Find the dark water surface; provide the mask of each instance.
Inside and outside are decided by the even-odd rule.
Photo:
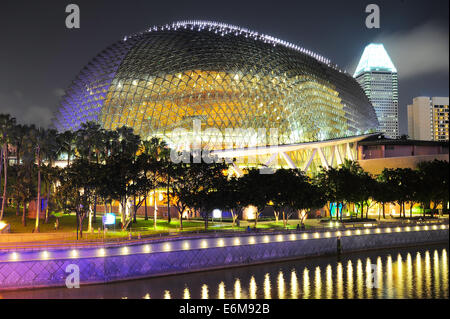
[[[449,299],[449,282],[448,245],[439,245],[376,251],[344,255],[340,259],[333,257],[315,258],[221,270],[124,282],[104,285],[82,286],[78,289],[59,288],[9,292],[0,292],[0,298],[170,298],[199,298],[268,299],[286,298],[301,299],[345,299],[436,298]]]

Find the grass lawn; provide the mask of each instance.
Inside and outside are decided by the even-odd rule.
[[[144,220],[144,218],[137,217],[137,222],[132,224],[131,229],[133,236],[137,236],[138,233],[145,236],[171,232],[180,232],[180,220],[172,218],[170,225],[166,219],[158,219],[155,230],[153,219]],[[65,233],[76,232],[76,217],[73,213],[69,215],[64,215],[59,218],[59,228],[55,231],[55,218],[52,216],[47,224],[42,220],[40,222],[40,233]],[[16,216],[15,208],[11,207],[6,210],[4,218],[5,223],[11,224],[11,233],[32,233],[35,225],[35,219],[31,219],[27,218],[27,226],[22,226],[22,216]],[[240,226],[233,227],[230,220],[213,220],[208,222],[208,231],[232,230],[237,231],[246,231],[248,225],[253,229],[254,225],[254,221],[240,221]],[[192,219],[190,220],[183,220],[183,232],[196,231],[204,231],[204,220],[200,219]],[[283,221],[281,220],[277,223],[273,220],[266,220],[262,221],[258,221],[257,229],[284,229]],[[128,232],[120,230],[120,219],[117,215],[116,220],[116,228],[112,227],[107,233],[107,238],[120,238],[128,236]],[[94,232],[97,232],[98,228],[102,226],[101,216],[98,216],[93,226]],[[289,220],[287,229],[296,229],[299,220]],[[313,228],[316,222],[315,220],[306,220],[306,229]],[[83,223],[83,230],[86,232],[88,228],[88,219],[86,218]]]

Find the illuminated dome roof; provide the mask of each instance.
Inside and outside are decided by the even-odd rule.
[[[152,28],[126,37],[101,52],[85,67],[67,90],[53,124],[58,130],[77,129],[83,121],[98,121],[104,128],[113,129],[126,125],[132,128],[144,138],[155,136],[162,137],[170,143],[182,138],[175,130],[182,128],[192,131],[193,120],[201,121],[202,143],[213,148],[219,148],[232,137],[248,137],[250,130],[277,128],[279,132],[277,143],[286,144],[330,139],[362,134],[375,129],[378,123],[374,110],[358,83],[349,75],[342,72],[327,59],[307,50],[284,41],[234,26],[214,22],[186,21]]]

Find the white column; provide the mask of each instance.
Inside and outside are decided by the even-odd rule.
[[[312,152],[312,153],[308,161],[304,167],[303,170],[306,172],[311,164],[317,152],[317,149],[314,149]]]
[[[338,165],[342,165],[343,164],[343,160],[341,154],[340,155],[339,145],[336,145],[335,148],[336,152],[337,162]]]
[[[329,164],[332,168],[333,166],[335,155],[335,147],[331,147],[331,157],[329,161]]]
[[[347,158],[351,160],[352,161],[354,161],[354,157],[352,151],[350,147],[350,143],[348,143],[346,144],[347,152]]]
[[[281,154],[291,169],[295,169],[298,167],[295,164],[286,152],[282,152]]]
[[[329,168],[329,166],[325,156],[323,152],[322,148],[318,148],[319,154],[322,164],[323,167],[327,169]]]
[[[270,158],[265,164],[267,166],[268,166],[275,160],[278,155],[278,153],[274,153]]]

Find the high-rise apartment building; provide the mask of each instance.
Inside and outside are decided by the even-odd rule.
[[[447,141],[449,140],[449,97],[417,97],[413,99],[413,103],[407,107],[408,115],[408,134],[411,139],[420,140]]]
[[[382,44],[372,44],[366,46],[355,72],[354,76],[365,92],[372,104],[378,117],[379,125],[378,130],[390,138],[399,138],[398,109],[398,79],[397,70],[387,52]]]

